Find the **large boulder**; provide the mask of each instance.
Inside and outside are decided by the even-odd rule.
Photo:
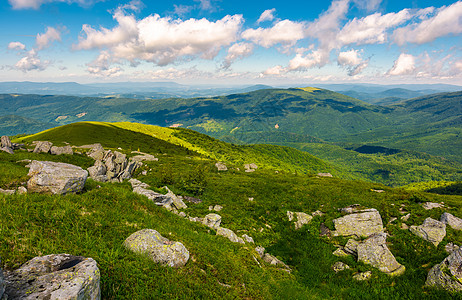
[[[452,227],[453,229],[458,230],[462,230],[462,219],[459,218],[452,215],[452,214],[445,212],[441,215],[440,221]]]
[[[0,151],[3,151],[12,154],[14,154],[13,149],[13,145],[10,140],[8,136],[2,136],[0,140]]]
[[[231,242],[245,244],[244,240],[236,235],[232,230],[226,228],[220,227],[218,227],[217,230],[216,234],[219,235],[223,236],[229,239]]]
[[[154,261],[163,265],[176,268],[184,266],[189,259],[189,252],[182,243],[171,241],[166,238],[161,236],[156,230],[150,229],[144,229],[134,233],[127,238],[124,243],[125,247],[137,253],[146,255]]]
[[[29,192],[49,193],[56,194],[63,194],[80,192],[84,187],[88,174],[88,172],[77,166],[65,163],[42,161],[34,161],[29,164],[30,169],[28,175],[31,177],[27,183],[27,188]]]
[[[97,143],[99,144],[86,145],[78,147],[81,148],[90,148],[90,151],[87,152],[87,156],[88,156],[96,160],[103,160],[105,153],[103,148],[101,144]]]
[[[371,235],[371,234],[383,232],[383,225],[381,217],[379,213],[376,209],[368,209],[361,212],[348,215],[333,220],[335,227],[336,231],[333,232],[334,236],[348,236],[367,237]]]
[[[91,258],[87,258],[65,254],[55,254],[34,258],[26,263],[17,270],[7,273],[6,278],[7,284],[5,294],[8,295],[8,299],[25,299],[29,300],[36,299],[100,299],[100,273],[96,261]]]
[[[63,155],[61,154],[73,155],[73,150],[71,146],[68,145],[63,147],[52,146],[50,149],[50,153],[54,155]]]
[[[454,251],[446,258],[439,264],[435,265],[429,272],[427,277],[426,284],[428,286],[445,289],[451,292],[457,292],[462,291],[462,248],[457,249],[459,250]]]
[[[220,215],[213,213],[206,215],[203,219],[202,223],[207,226],[216,230],[217,230],[221,223],[221,221],[222,219]]]
[[[366,264],[370,264],[372,266],[389,275],[394,276],[398,276],[404,273],[405,267],[397,262],[395,258],[391,252],[386,245],[386,233],[378,233],[372,235],[364,241],[358,244],[356,248],[358,260]]]
[[[49,153],[53,144],[51,142],[47,141],[37,141],[36,143],[36,147],[34,148],[33,153]]]
[[[443,240],[446,234],[446,225],[442,222],[435,220],[431,218],[426,218],[421,226],[412,226],[408,229],[416,235],[432,243],[436,246]]]

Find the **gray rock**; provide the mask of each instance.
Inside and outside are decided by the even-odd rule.
[[[427,210],[430,210],[436,208],[443,208],[444,206],[444,205],[437,203],[430,202],[426,202],[422,204],[423,208]]]
[[[369,280],[371,277],[372,276],[372,272],[370,271],[365,271],[367,272],[362,272],[354,275],[353,278],[354,279],[358,281],[362,281]]]
[[[0,151],[6,152],[10,154],[14,154],[14,152],[12,148],[2,147],[0,147]]]
[[[331,232],[329,228],[323,223],[321,223],[320,226],[320,236],[330,236],[331,234]]]
[[[30,169],[28,175],[31,177],[27,183],[27,188],[29,192],[60,194],[75,193],[83,190],[88,174],[88,172],[77,166],[64,163],[44,161],[35,161],[35,160],[30,163]]]
[[[8,299],[24,299],[28,300],[37,299],[95,299],[100,299],[100,273],[96,261],[91,258],[87,258],[65,254],[55,254],[40,257],[36,257],[26,263],[18,269],[7,274],[5,278],[7,283],[5,294],[8,295]]]
[[[254,243],[254,242],[253,238],[247,235],[248,234],[243,234],[242,237],[247,243]]]
[[[427,275],[426,285],[437,288],[444,289],[451,292],[457,292],[462,291],[462,248],[461,248],[453,252],[439,264],[435,265],[429,272],[428,277]]]
[[[426,218],[421,226],[412,226],[408,229],[416,235],[432,243],[436,246],[443,240],[446,234],[446,225],[442,222],[435,220],[431,218]]]
[[[149,188],[150,186],[148,184],[144,183],[137,179],[133,178],[132,177],[129,181],[130,185],[131,183],[132,188],[139,187],[145,188]]]
[[[350,254],[344,251],[343,249],[339,248],[337,249],[332,253],[334,256],[341,257],[348,257]]]
[[[255,249],[255,250],[259,255],[262,258],[264,256],[265,252],[265,248],[261,246],[257,246]]]
[[[295,224],[295,229],[300,229],[303,225],[307,224],[311,221],[313,217],[312,216],[307,214],[303,212],[295,212],[295,213],[297,220],[294,224]]]
[[[462,230],[462,219],[459,218],[452,215],[452,214],[445,212],[441,215],[440,221],[450,226],[455,230]]]
[[[215,234],[228,238],[231,242],[244,244],[245,243],[243,239],[239,237],[231,230],[226,228],[220,227],[217,228],[217,233]]]
[[[315,210],[317,211],[312,212],[312,214],[310,214],[314,217],[317,216],[321,216],[325,214],[319,210]]]
[[[19,186],[16,192],[18,194],[27,194],[28,191],[27,190],[24,186],[20,186],[20,188]]]
[[[197,204],[202,202],[202,200],[198,198],[188,196],[184,196],[184,200],[191,203]]]
[[[50,149],[50,153],[54,155],[63,155],[61,154],[73,155],[73,150],[71,146],[68,145],[63,147],[52,146]]]
[[[147,197],[148,199],[153,201],[158,205],[160,206],[169,205],[172,203],[172,199],[166,195],[161,194],[145,188],[138,186],[134,188],[133,187],[133,192]]]
[[[292,221],[294,217],[294,213],[291,211],[287,211],[288,220],[291,221]]]
[[[219,162],[218,161],[215,165],[218,171],[226,171],[228,170],[227,166],[223,163]]]
[[[144,155],[139,155],[131,157],[130,160],[133,161],[137,162],[150,161],[158,161],[158,157],[157,159],[155,156],[148,154],[142,154]]]
[[[166,186],[163,187],[169,192],[165,195],[172,199],[172,202],[176,209],[183,209],[187,208],[187,206],[183,201],[182,197],[176,195]]]
[[[246,164],[244,165],[245,171],[246,172],[253,172],[258,169],[258,166],[254,163],[250,163],[252,164]]]
[[[361,205],[359,204],[353,204],[351,205],[343,208],[339,208],[338,211],[343,212],[341,213],[349,214],[360,211],[361,209]]]
[[[222,218],[221,217],[220,215],[213,213],[206,215],[203,219],[202,223],[207,226],[213,229],[217,230],[221,223]]]
[[[131,178],[132,174],[140,167],[142,166],[142,162],[136,161],[129,161],[126,167],[121,174],[118,175],[119,179],[121,179],[122,180]]]
[[[445,245],[445,251],[450,254],[451,253],[459,249],[460,247],[457,245],[451,242]]]
[[[403,223],[402,223],[400,227],[402,230],[408,230],[409,228],[409,226],[407,224]]]
[[[9,190],[1,189],[0,187],[0,194],[11,195],[13,195],[15,192],[15,190]]]
[[[34,148],[33,153],[49,153],[53,144],[51,142],[47,141],[38,141],[37,140],[35,150]]]
[[[367,237],[372,234],[377,233],[383,232],[383,225],[381,217],[379,213],[376,209],[369,209],[358,213],[347,215],[337,219],[333,220],[336,231],[333,232],[334,236],[348,236]]]
[[[344,250],[345,252],[353,255],[356,256],[358,255],[357,251],[357,247],[361,243],[353,239],[349,239],[347,243],[344,248]]]
[[[8,148],[13,149],[13,146],[8,136],[1,136],[0,142],[0,146],[3,148]]]
[[[344,270],[349,269],[350,269],[349,265],[346,264],[342,262],[338,261],[333,264],[331,268],[337,273]]]
[[[213,210],[218,212],[222,210],[224,208],[220,205],[215,205],[213,208]]]
[[[171,241],[166,238],[161,236],[156,230],[150,229],[144,229],[134,233],[127,238],[124,243],[125,247],[137,253],[143,254],[148,256],[155,262],[167,266],[176,268],[183,267],[189,259],[189,252],[182,243]]]
[[[386,245],[386,233],[378,233],[372,235],[364,241],[357,245],[357,249],[358,261],[368,264],[391,276],[398,276],[403,274],[405,270],[404,266],[398,263],[393,255]]]
[[[407,222],[411,215],[409,212],[407,215],[406,213],[406,215],[401,217],[400,219],[405,222]]]
[[[317,176],[322,177],[333,177],[332,174],[328,173],[317,173]]]
[[[93,179],[97,178],[98,176],[105,175],[107,170],[106,167],[101,160],[96,160],[93,166],[92,166],[87,169],[90,177]]]

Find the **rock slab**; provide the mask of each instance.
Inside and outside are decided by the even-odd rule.
[[[217,228],[217,233],[215,234],[223,236],[229,239],[231,242],[245,244],[244,240],[236,235],[232,230],[226,228],[220,227]]]
[[[348,236],[367,237],[371,235],[371,234],[383,232],[383,225],[381,217],[379,213],[376,209],[368,209],[361,212],[348,215],[333,220],[336,230],[337,231],[333,232],[334,236]]]
[[[77,166],[71,164],[45,161],[35,161],[35,160],[30,163],[29,167],[30,167],[28,175],[32,177],[27,181],[27,191],[32,192],[58,194],[76,193],[83,190],[88,174],[88,172]]]
[[[448,225],[452,228],[456,230],[462,230],[462,219],[458,218],[451,214],[446,212],[444,212],[441,216],[440,221]]]
[[[65,254],[54,254],[40,257],[36,257],[26,263],[17,270],[7,273],[5,279],[7,284],[5,294],[8,295],[8,299],[24,299],[28,300],[37,299],[92,299],[100,299],[100,273],[96,261],[91,258],[87,258]]]
[[[429,272],[428,277],[427,275],[426,285],[429,286],[447,290],[451,292],[457,292],[462,291],[462,248],[460,248],[453,252],[439,264],[435,265]]]
[[[146,255],[155,262],[167,266],[177,268],[182,267],[189,261],[189,252],[184,245],[180,242],[171,241],[160,235],[160,233],[152,229],[144,229],[134,233],[127,238],[124,243],[125,247],[134,252]]]
[[[442,222],[435,220],[431,218],[426,218],[421,226],[412,226],[408,229],[416,235],[432,243],[436,246],[443,240],[446,234],[446,225]]]
[[[213,229],[217,230],[219,227],[221,223],[222,218],[220,215],[213,213],[212,213],[205,216],[202,221],[203,224]]]

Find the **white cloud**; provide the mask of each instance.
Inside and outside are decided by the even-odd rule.
[[[274,18],[274,12],[277,10],[274,8],[266,10],[260,15],[260,16],[258,20],[257,21],[258,24],[265,21],[272,21]]]
[[[174,14],[180,16],[182,16],[190,12],[194,7],[192,6],[184,5],[182,4],[178,5],[174,4]]]
[[[80,36],[78,44],[73,48],[84,50],[99,48],[108,50],[116,59],[124,59],[134,63],[138,61],[149,61],[161,66],[169,64],[181,59],[185,59],[193,57],[200,57],[206,59],[213,59],[218,53],[221,48],[227,46],[236,41],[243,20],[242,15],[226,16],[219,20],[212,22],[206,19],[191,19],[183,21],[179,19],[175,20],[169,17],[161,17],[156,13],[138,21],[131,15],[126,15],[122,10],[116,10],[114,18],[119,24],[112,29],[101,28],[97,30],[88,25],[83,26],[84,35]]]
[[[13,50],[19,50],[17,51],[25,50],[26,46],[23,44],[19,42],[10,42],[8,45],[8,49]]]
[[[242,43],[237,43],[233,45],[228,49],[228,53],[224,60],[223,65],[223,69],[228,69],[235,60],[244,58],[252,54],[254,46],[253,45],[249,43],[241,42]]]
[[[321,49],[313,51],[305,56],[299,53],[289,62],[288,71],[300,71],[308,69],[315,67],[320,67],[326,64],[329,59],[329,53]]]
[[[43,34],[37,34],[36,38],[37,50],[40,50],[48,47],[52,42],[57,40],[61,42],[61,32],[56,29],[52,27],[47,27],[47,31]]]
[[[194,0],[195,2],[199,2],[199,6],[201,10],[210,11],[214,11],[214,7],[211,2],[211,0]]]
[[[456,35],[462,33],[462,1],[459,1],[447,7],[444,6],[437,10],[436,15],[430,18],[424,20],[418,24],[413,24],[400,28],[396,29],[393,35],[395,43],[399,45],[403,45],[406,43],[422,44],[434,41],[437,38],[452,34]]]
[[[415,69],[416,60],[414,56],[409,54],[402,53],[394,63],[394,66],[386,73],[389,75],[409,75],[414,73]]]
[[[286,69],[283,67],[279,65],[276,66],[272,67],[271,67],[264,71],[261,75],[261,76],[266,75],[280,75],[286,73]]]
[[[102,51],[98,57],[93,61],[87,64],[87,71],[91,74],[98,76],[105,77],[111,77],[116,76],[121,74],[122,69],[119,67],[112,67],[111,69],[112,60],[111,55],[106,51]]]
[[[45,70],[50,63],[49,61],[42,61],[38,56],[35,50],[30,50],[32,51],[27,52],[27,55],[19,60],[16,64],[15,67],[20,70],[24,72],[35,70],[41,71]]]
[[[383,43],[387,40],[386,35],[386,30],[392,27],[394,27],[402,23],[411,18],[411,15],[407,9],[404,9],[397,13],[390,13],[382,16],[380,13],[375,13],[360,19],[355,18],[347,23],[342,29],[338,35],[338,40],[344,45],[356,43],[357,44],[368,44]]]
[[[365,9],[369,11],[374,11],[378,9],[382,1],[383,0],[353,0],[354,3],[359,7],[363,9]]]
[[[82,6],[89,6],[96,2],[100,1],[104,1],[102,0],[8,0],[13,9],[38,9],[42,4],[56,2],[63,2],[71,4],[72,3],[77,3]]]
[[[360,74],[368,65],[369,61],[367,60],[363,60],[360,56],[359,50],[353,50],[353,49],[348,51],[342,52],[340,52],[337,59],[337,63],[342,66],[346,68],[348,71],[348,75],[350,76],[354,76]]]
[[[304,39],[304,23],[295,22],[288,20],[283,20],[276,23],[273,27],[269,28],[265,28],[249,29],[245,30],[242,34],[242,38],[249,40],[253,42],[266,48],[269,48],[277,44],[280,44],[284,46],[293,46],[299,40]]]

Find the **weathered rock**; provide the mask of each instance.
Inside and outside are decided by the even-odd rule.
[[[169,196],[158,193],[140,186],[138,186],[133,188],[133,192],[142,195],[146,196],[148,199],[154,201],[156,205],[163,206],[172,204],[172,200]]]
[[[19,186],[16,192],[18,194],[27,194],[28,191],[27,190],[24,186],[20,186],[20,188]]]
[[[376,209],[369,209],[367,210],[363,210],[362,212],[348,215],[333,220],[336,231],[332,233],[336,236],[348,236],[367,237],[372,234],[377,233],[383,232],[383,225],[381,217],[379,213]]]
[[[9,190],[1,189],[0,187],[0,194],[11,195],[13,195],[15,192],[15,190]]]
[[[401,217],[400,219],[404,221],[404,222],[408,221],[409,217],[410,219],[411,214],[410,213],[406,214],[406,215]]]
[[[239,237],[231,230],[226,228],[220,227],[217,228],[217,233],[215,234],[228,238],[231,242],[244,244],[245,243],[243,239]]]
[[[445,250],[447,253],[451,253],[459,249],[460,247],[457,245],[451,242],[446,245],[445,246]]]
[[[133,161],[137,162],[150,161],[158,161],[158,157],[157,159],[155,156],[148,154],[142,154],[144,155],[139,155],[131,157],[130,160]]]
[[[130,160],[127,165],[126,167],[117,177],[121,180],[127,179],[131,178],[132,174],[140,167],[142,166],[142,162],[136,161],[132,161]]]
[[[6,152],[10,154],[14,154],[14,152],[12,148],[2,147],[0,147],[0,151]]]
[[[265,248],[261,246],[257,246],[255,249],[255,250],[259,255],[262,259],[265,253]]]
[[[7,282],[5,294],[8,295],[8,299],[25,299],[29,300],[36,299],[100,299],[100,273],[96,261],[91,258],[87,258],[65,254],[54,254],[40,257],[36,257],[26,263],[18,269],[7,274],[5,280]]]
[[[294,217],[294,213],[291,211],[287,211],[288,220],[291,221],[292,221]]]
[[[172,202],[176,209],[182,209],[187,208],[187,205],[183,202],[183,198],[180,196],[175,195],[167,186],[164,186],[168,193],[165,195],[172,199]]]
[[[435,265],[429,272],[427,277],[426,284],[428,286],[439,288],[447,290],[451,292],[457,292],[462,291],[462,248],[460,248],[453,252],[439,264]]]
[[[317,176],[322,177],[333,177],[332,174],[328,173],[317,173]]]
[[[337,249],[332,253],[334,256],[341,257],[346,257],[350,255],[350,254],[345,252],[343,249],[339,248]]]
[[[215,205],[213,208],[213,210],[218,212],[222,210],[223,208],[223,206],[219,205]]]
[[[248,234],[243,234],[242,237],[246,242],[250,243],[254,243],[254,242],[253,238],[247,235]]]
[[[0,141],[0,147],[4,148],[8,148],[13,149],[13,146],[8,136],[1,136]]]
[[[436,208],[443,208],[444,206],[444,205],[437,203],[430,202],[426,202],[422,204],[423,208],[427,210],[430,210]]]
[[[296,218],[297,216],[297,221],[293,224],[295,224],[295,229],[300,229],[303,225],[307,224],[311,221],[313,217],[312,216],[307,214],[303,212],[295,212]]]
[[[319,210],[315,210],[317,211],[312,212],[312,214],[310,214],[314,217],[317,216],[321,216],[325,214]]]
[[[386,192],[384,190],[380,189],[376,190],[378,189],[372,189],[370,190],[377,193],[381,193]]]
[[[350,269],[349,265],[346,264],[342,262],[338,261],[333,264],[331,268],[337,273],[344,270],[349,269]]]
[[[63,194],[80,192],[84,187],[88,174],[88,172],[77,166],[64,163],[44,161],[35,161],[35,160],[30,163],[30,169],[28,175],[31,177],[27,183],[27,188],[29,192],[49,193],[56,194]]]
[[[354,279],[359,281],[363,281],[368,280],[371,278],[372,274],[372,272],[370,271],[365,271],[367,272],[362,272],[354,275],[353,278]]]
[[[338,211],[342,212],[340,213],[350,214],[355,212],[359,212],[361,209],[361,205],[359,204],[353,204],[351,205],[343,208],[339,208]]]
[[[129,181],[130,185],[131,183],[132,188],[139,187],[145,188],[149,188],[150,186],[148,184],[144,183],[137,179],[133,178],[132,177]]]
[[[246,164],[244,165],[245,171],[246,172],[254,172],[257,168],[258,170],[258,166],[254,163],[250,163],[252,164]]]
[[[357,249],[358,261],[368,264],[391,276],[398,276],[403,274],[405,270],[404,266],[398,263],[393,255],[386,245],[386,233],[378,233],[372,235],[364,241],[357,245]]]
[[[442,241],[446,234],[446,225],[442,222],[435,220],[431,218],[426,218],[421,226],[412,226],[408,229],[416,235],[432,243],[436,246]]]
[[[33,153],[49,153],[53,144],[51,142],[47,141],[38,141],[37,140],[35,150],[34,148]]]
[[[440,221],[448,225],[452,228],[456,230],[462,230],[462,219],[459,218],[452,215],[452,214],[445,212],[441,215]]]
[[[264,254],[262,257],[263,261],[270,264],[270,265],[279,266],[280,266],[288,270],[290,270],[290,268],[283,262],[274,256],[268,253],[264,253]]]
[[[134,233],[127,238],[124,243],[125,247],[137,253],[143,254],[148,256],[155,262],[168,266],[176,268],[184,266],[189,259],[189,252],[182,243],[171,241],[166,238],[161,236],[156,230],[150,229],[144,229]]]
[[[73,155],[73,150],[71,146],[68,145],[63,147],[52,146],[50,149],[50,153],[54,155],[63,155],[61,154]]]
[[[188,196],[184,196],[184,200],[191,203],[197,204],[202,202],[202,200],[197,198]]]
[[[92,166],[87,169],[90,177],[93,179],[97,178],[98,176],[105,175],[107,170],[106,167],[101,160],[96,160],[93,166]]]
[[[323,223],[321,223],[320,226],[320,235],[323,236],[330,236],[331,234],[331,232],[329,228]]]
[[[344,250],[345,252],[353,255],[356,256],[358,255],[357,250],[357,248],[360,243],[360,242],[353,239],[349,239],[347,243],[344,248]]]
[[[402,223],[400,227],[402,230],[408,230],[409,228],[409,227],[406,223]]]
[[[226,171],[228,170],[227,166],[223,163],[219,162],[218,161],[215,165],[218,171]]]
[[[220,215],[213,213],[206,215],[203,219],[202,223],[207,226],[216,230],[217,230],[221,223],[221,221],[222,219]]]

